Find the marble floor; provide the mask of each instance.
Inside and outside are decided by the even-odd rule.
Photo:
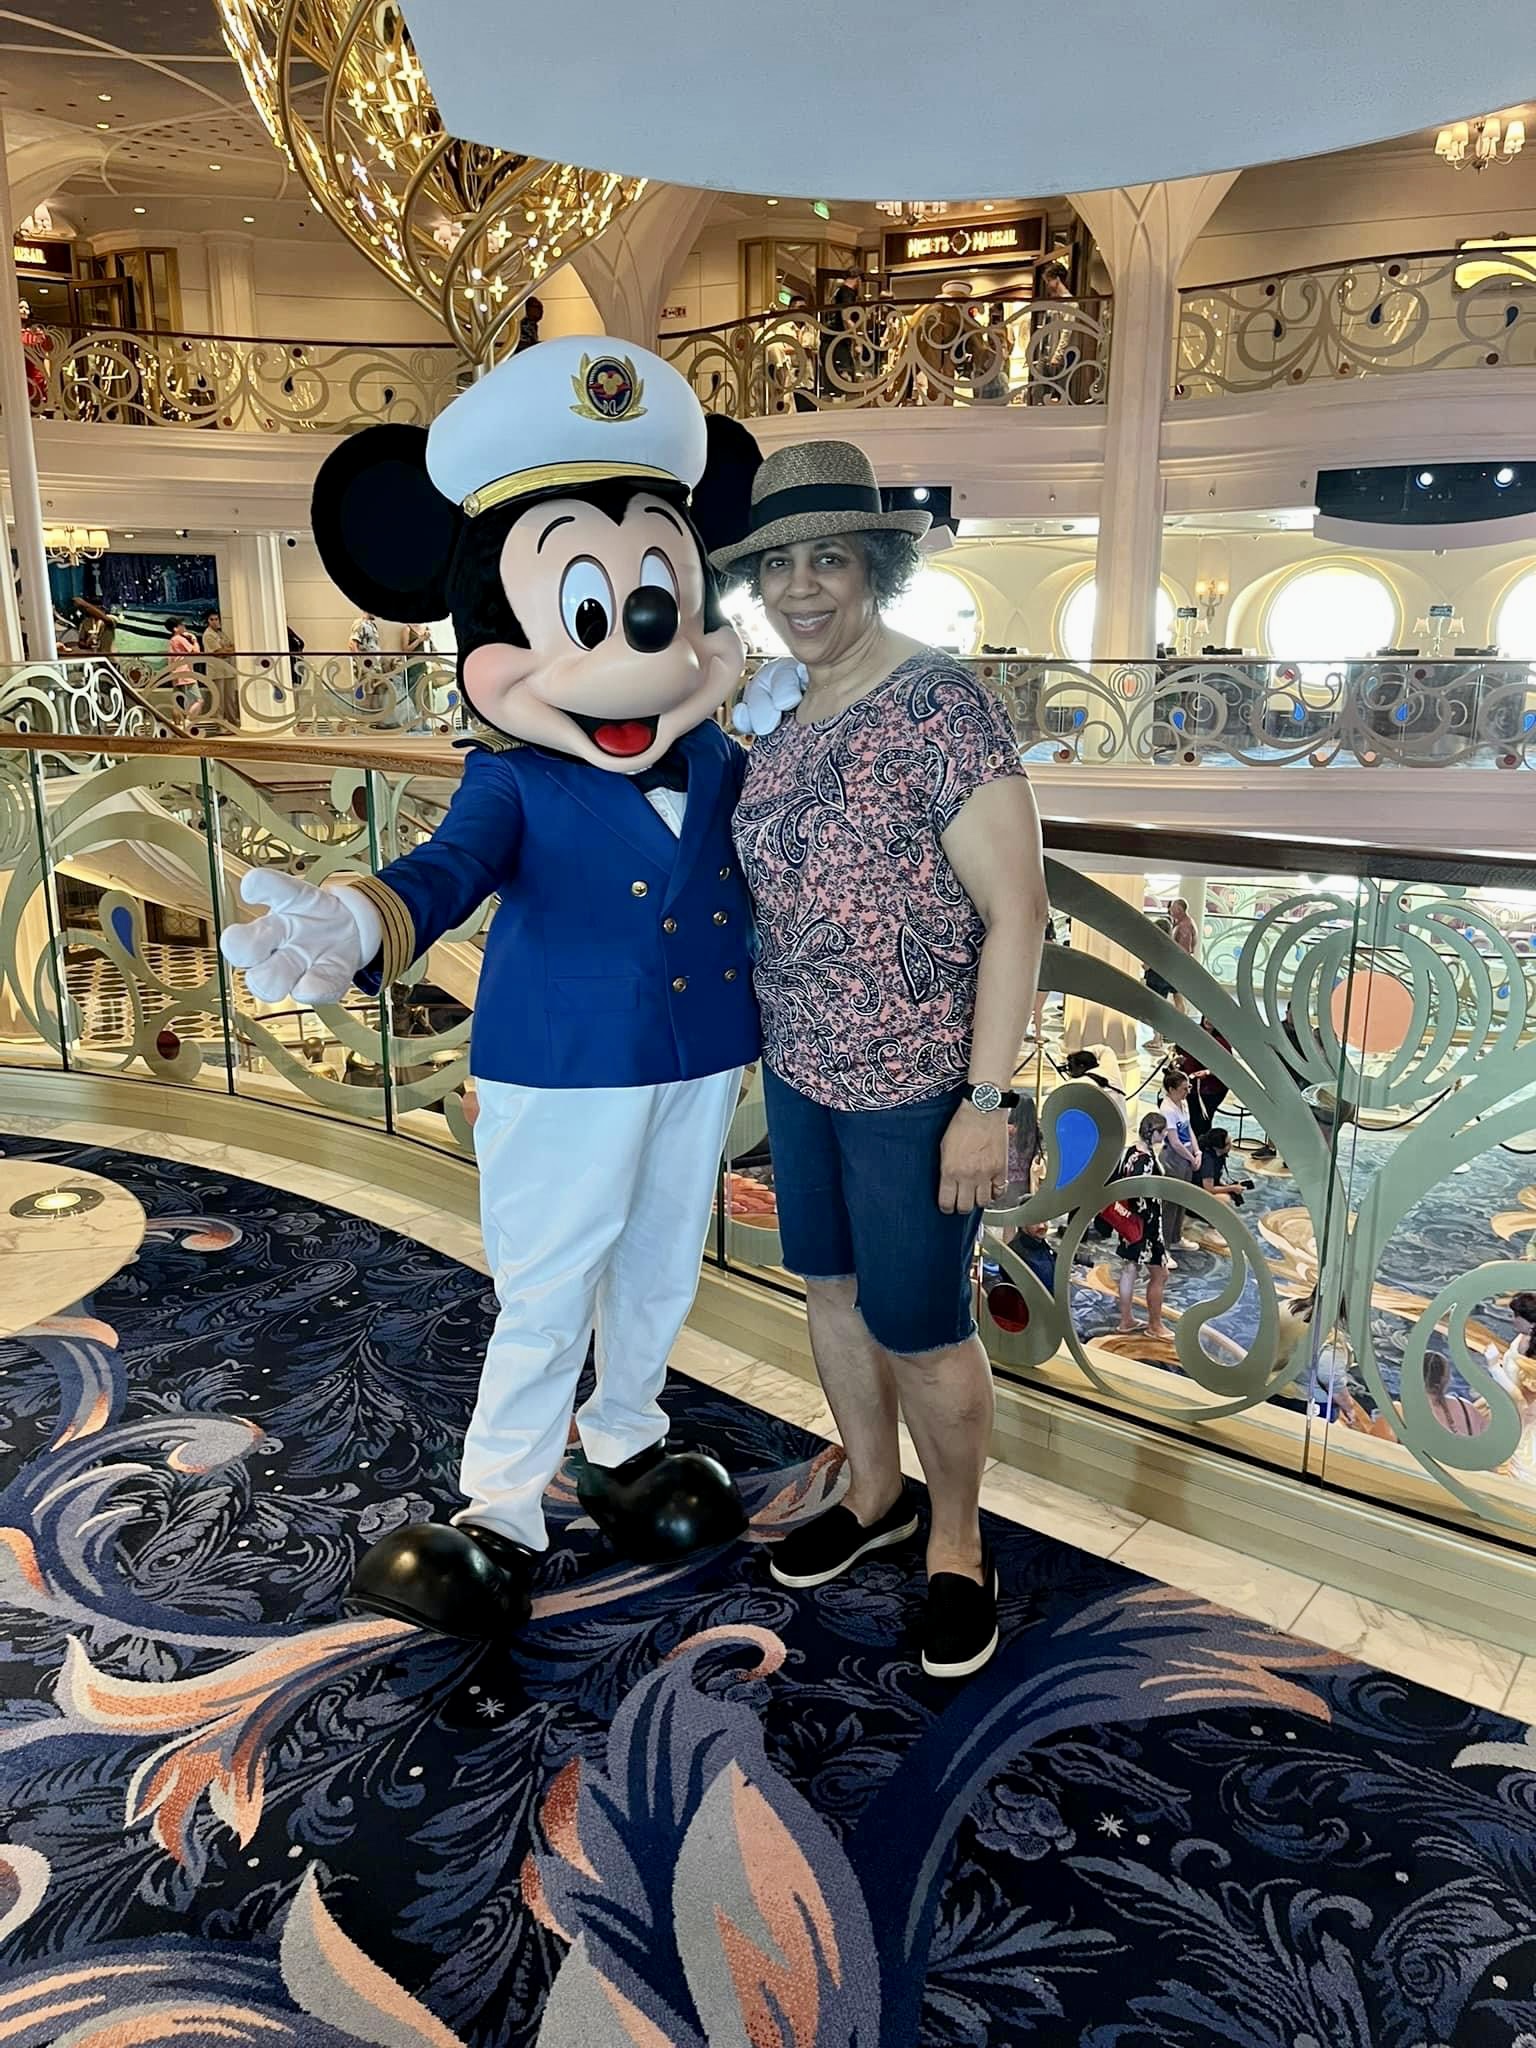
[[[1442,1628],[1133,1514],[993,1460],[985,1476],[983,1506],[1003,1517],[1301,1637],[1479,1705],[1536,1723],[1536,1658]],[[244,1148],[91,1122],[0,1114],[0,1154],[5,1133],[48,1136],[213,1167],[315,1197],[341,1210],[379,1221],[483,1272],[488,1271],[477,1228],[459,1218],[411,1203],[365,1183]],[[672,1358],[676,1368],[760,1408],[835,1441],[836,1426],[820,1389],[767,1362],[685,1329]],[[918,1470],[913,1447],[903,1435],[903,1464],[915,1476]]]

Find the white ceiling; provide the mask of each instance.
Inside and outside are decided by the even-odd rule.
[[[924,0],[884,0],[879,8],[781,0],[772,8],[694,0],[638,11],[631,0],[587,0],[574,33],[569,11],[488,0],[405,0],[405,15],[448,128],[458,136],[533,154],[710,189],[844,197],[996,198],[1023,191],[1085,190],[1223,170],[1358,146],[1536,95],[1529,0],[1481,0],[1472,34],[1463,13],[1435,0],[1225,0],[1220,6],[1151,6],[1147,0],[1085,0],[1073,8],[1031,0],[975,0],[947,12]]]

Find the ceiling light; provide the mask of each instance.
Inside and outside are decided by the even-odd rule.
[[[1492,164],[1510,162],[1523,151],[1525,140],[1525,121],[1518,116],[1503,122],[1497,114],[1478,119],[1453,123],[1439,130],[1434,147],[1436,156],[1456,170],[1467,168],[1480,172]]]
[[[1418,472],[1415,480],[1418,487],[1425,490],[1435,483],[1435,473],[1431,470],[1426,469]]]
[[[919,486],[914,488],[912,495],[916,503],[922,504],[927,502],[930,494],[928,488]]]
[[[112,94],[105,92],[97,94],[98,101],[102,103],[110,103],[112,99]]]
[[[103,131],[110,131],[110,123],[106,121],[99,121],[95,124],[97,129]]]
[[[217,172],[221,171],[222,167],[221,163],[217,162],[209,162],[208,167],[211,172]]]
[[[1516,480],[1517,472],[1511,467],[1506,466],[1501,468],[1496,472],[1494,480],[1496,487],[1503,489],[1509,488]]]
[[[986,202],[983,205],[982,211],[989,213],[995,210],[995,204],[991,202]]]
[[[242,216],[242,220],[247,224],[254,224],[255,216]]]
[[[132,211],[137,215],[142,215],[146,213],[146,207],[136,205]]]

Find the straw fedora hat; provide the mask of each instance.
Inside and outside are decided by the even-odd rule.
[[[916,509],[886,510],[872,464],[859,448],[846,442],[826,441],[792,445],[776,451],[763,462],[753,481],[749,530],[745,539],[710,554],[711,565],[720,570],[775,547],[837,535],[868,531],[897,531],[920,537],[931,526],[930,514]]]

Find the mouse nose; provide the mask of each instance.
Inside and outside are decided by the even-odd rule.
[[[626,639],[632,648],[641,653],[661,652],[671,644],[678,630],[679,614],[677,602],[670,592],[654,586],[643,586],[630,593],[623,606],[623,624]]]

